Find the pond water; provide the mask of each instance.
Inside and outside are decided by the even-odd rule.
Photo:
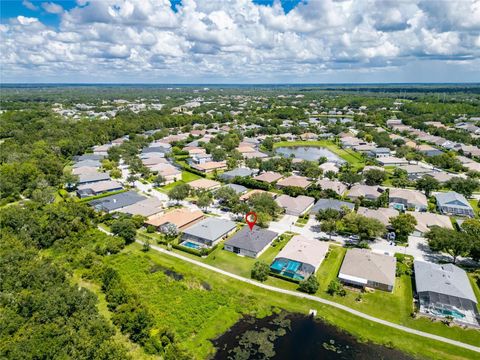
[[[261,359],[284,360],[297,359],[330,360],[356,359],[361,360],[380,359],[409,360],[414,359],[397,350],[370,343],[358,343],[355,337],[321,321],[299,314],[282,313],[261,319],[246,317],[242,319],[221,336],[213,341],[217,351],[213,360],[236,359],[247,359],[257,360]]]
[[[344,163],[345,161],[335,154],[329,150],[325,148],[321,147],[301,147],[280,147],[275,150],[280,155],[287,157],[291,157],[292,153],[295,158],[311,161],[318,161],[322,157],[327,157],[328,162],[332,162],[340,164]]]

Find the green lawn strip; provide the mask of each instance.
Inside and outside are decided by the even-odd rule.
[[[234,324],[241,314],[250,314],[258,316],[268,315],[271,311],[270,305],[290,311],[307,314],[310,309],[317,309],[319,317],[348,331],[361,340],[370,340],[380,344],[396,347],[412,354],[438,359],[474,359],[477,354],[457,347],[421,337],[368,321],[334,308],[311,301],[273,292],[250,285],[190,264],[178,259],[152,251],[143,254],[140,250],[142,245],[132,244],[122,253],[108,257],[106,261],[118,270],[127,287],[138,294],[139,298],[154,314],[158,327],[168,326],[174,330],[181,344],[199,359],[208,358],[214,351],[213,346],[203,340],[217,336]],[[169,268],[173,268],[185,276],[184,280],[176,281],[168,277],[160,271],[152,274],[149,270],[154,263]],[[201,287],[202,282],[207,282],[211,287],[210,292]],[[463,336],[459,341],[468,341]]]
[[[325,293],[328,287],[329,283],[337,277],[339,270],[346,252],[346,249],[342,247],[330,245],[329,250],[329,255],[322,263],[316,274],[317,278],[319,282],[319,290],[317,294]]]
[[[480,311],[480,289],[477,283],[473,274],[469,273],[468,276],[473,289],[475,295],[477,299],[477,307]]]
[[[223,244],[221,244],[206,258],[200,260],[205,263],[219,268],[244,277],[250,278],[251,270],[256,260],[252,258],[239,256],[229,251],[223,250]]]
[[[184,170],[183,172],[182,170],[182,181],[186,183],[202,178],[202,177],[196,174]]]
[[[480,216],[480,207],[478,206],[479,202],[479,200],[477,199],[470,199],[469,202],[473,209],[477,217]]]

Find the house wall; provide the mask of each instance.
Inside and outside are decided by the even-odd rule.
[[[439,209],[442,213],[447,214],[452,214],[462,216],[468,216],[473,217],[474,215],[473,210],[471,209],[467,209],[454,207],[444,206],[439,206]]]
[[[252,258],[255,258],[260,254],[255,252],[240,248],[239,247],[240,252],[236,254]],[[232,252],[234,252],[234,247],[230,245],[225,245],[224,248],[224,250]]]

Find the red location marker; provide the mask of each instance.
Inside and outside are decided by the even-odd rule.
[[[257,216],[255,212],[251,211],[247,213],[245,218],[248,225],[251,231],[252,231],[255,224],[257,220]]]

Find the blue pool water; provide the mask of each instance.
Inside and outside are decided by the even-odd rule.
[[[298,269],[301,267],[301,263],[296,261],[281,259],[277,259],[271,264],[270,268],[272,271],[281,275],[289,277],[296,280],[303,280],[304,278],[303,276],[297,273]]]
[[[465,317],[465,315],[455,310],[441,309],[436,308],[433,312],[437,315],[448,316],[452,316],[452,317],[460,319]]]
[[[191,248],[198,250],[200,250],[202,247],[198,244],[188,241],[185,241],[180,244],[180,245]]]

